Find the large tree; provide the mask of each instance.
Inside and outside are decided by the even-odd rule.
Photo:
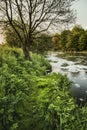
[[[72,4],[75,0],[0,0],[0,21],[5,25],[11,26],[13,28],[21,42],[22,46],[25,56],[26,59],[29,59],[29,50],[30,46],[32,43],[33,38],[39,33],[44,32],[42,31],[47,31],[48,29],[51,31],[53,27],[57,27],[59,23],[69,23],[73,22],[74,18],[74,16],[73,12],[70,8]],[[22,36],[20,32],[23,32],[23,34]]]

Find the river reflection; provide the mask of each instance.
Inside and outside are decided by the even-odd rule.
[[[73,81],[72,92],[73,96],[77,98],[82,101],[85,99],[87,99],[87,53],[76,53],[72,54],[70,53],[54,52],[49,52],[47,56],[47,58],[50,62],[52,66],[52,71],[57,73],[59,72],[63,74],[66,74],[71,81]]]

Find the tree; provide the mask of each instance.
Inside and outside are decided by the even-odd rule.
[[[49,50],[52,49],[53,45],[51,40],[51,36],[46,33],[41,34],[43,33],[39,34],[39,35],[33,42],[30,49],[32,49],[30,50],[38,53],[42,53],[40,54],[44,53],[44,52]]]
[[[57,33],[52,36],[52,41],[54,45],[54,50],[57,50],[61,48],[60,39],[60,34]]]
[[[11,26],[13,28],[21,42],[23,51],[26,59],[30,59],[29,54],[30,45],[31,45],[34,38],[37,34],[51,29],[52,31],[51,27],[56,27],[61,23],[65,23],[67,22],[72,23],[75,17],[74,16],[73,12],[70,8],[72,4],[75,0],[39,0],[13,0],[0,0],[0,20],[3,25]],[[23,36],[19,33],[22,32],[23,32]],[[27,25],[29,26],[26,26]]]
[[[80,51],[87,50],[87,34],[85,30],[84,33],[82,33],[79,39],[79,49]]]
[[[72,51],[78,51],[78,42],[79,36],[76,34],[71,33],[68,37],[66,46],[67,50]]]
[[[38,38],[33,39],[33,41],[31,45],[30,46],[30,51],[40,53],[44,53],[44,52],[49,50],[52,49],[53,45],[51,40],[51,36],[46,33],[41,34],[43,33],[40,34],[36,37]],[[20,41],[17,35],[14,30],[10,27],[8,29],[7,27],[5,34],[6,44],[10,46],[10,47],[14,47],[21,48],[21,46],[22,46]],[[22,31],[21,34],[22,35],[23,35]]]
[[[60,40],[61,48],[62,50],[66,51],[67,38],[69,34],[70,36],[70,30],[65,30],[63,31],[62,31]]]
[[[80,38],[83,33],[84,35],[84,29],[79,25],[77,25],[74,27],[73,28],[71,31],[70,35],[68,35],[67,42],[66,46],[67,50],[72,51],[79,51],[79,44],[80,46],[79,41],[81,44],[81,40],[78,39]]]
[[[79,35],[84,32],[84,30],[81,25],[75,25],[72,30],[71,32],[74,34],[78,34]]]

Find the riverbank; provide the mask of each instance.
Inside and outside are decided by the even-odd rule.
[[[63,53],[73,53],[71,54],[76,53],[87,53],[87,51],[68,51],[56,50],[57,51],[52,50],[52,52],[56,52]]]
[[[77,130],[81,129],[82,130],[86,130],[87,128],[87,114],[86,107],[80,107],[76,105],[74,100],[71,95],[70,89],[71,83],[67,77],[60,74],[53,73],[47,74],[46,71],[47,68],[51,68],[49,63],[43,56],[31,53],[30,55],[31,57],[31,61],[25,60],[21,49],[18,49],[6,47],[4,48],[0,48],[0,130],[31,130]]]
[[[71,53],[74,54],[72,53],[76,54],[80,54],[79,53],[83,54],[87,54],[87,51],[66,51],[63,53]]]

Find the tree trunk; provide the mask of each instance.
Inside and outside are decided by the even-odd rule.
[[[25,45],[24,44],[23,49],[24,55],[26,60],[30,60],[29,47]]]
[[[27,37],[26,39],[25,37],[25,42],[23,44],[23,50],[25,57],[26,60],[30,60],[30,56],[29,52],[30,50],[30,46],[32,43],[31,36],[31,32],[29,30],[29,33]]]

